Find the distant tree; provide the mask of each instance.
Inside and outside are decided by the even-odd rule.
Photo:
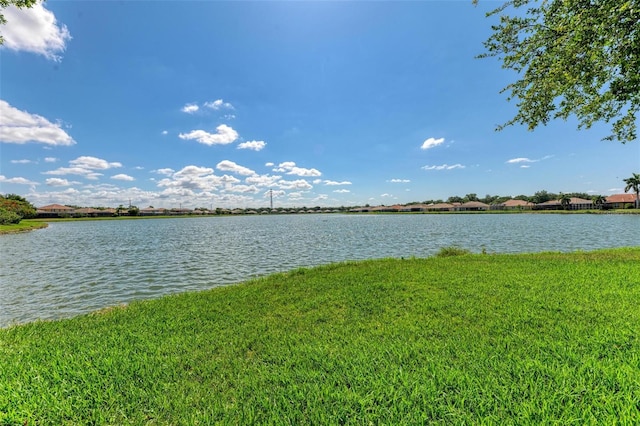
[[[559,200],[561,205],[565,210],[568,209],[571,203],[571,197],[567,194],[560,193],[559,196]]]
[[[494,196],[496,197],[492,197],[491,196],[492,200],[488,202],[486,201],[482,201],[485,202],[487,204],[498,204],[503,203],[511,199],[511,197],[501,196]]]
[[[552,119],[566,119],[573,114],[578,118],[578,128],[589,128],[596,122],[612,122],[612,134],[603,139],[626,143],[636,139],[637,114],[640,109],[640,32],[640,5],[638,0],[509,0],[486,15],[499,15],[500,23],[492,27],[494,33],[483,43],[488,51],[478,57],[496,57],[502,61],[502,67],[516,72],[519,80],[507,85],[501,92],[509,92],[508,100],[517,99],[518,113],[497,130],[516,123],[526,125],[530,131],[541,124],[545,125]],[[513,14],[509,15],[507,9],[512,9]]]
[[[135,206],[130,206],[127,210],[129,215],[132,216],[138,216],[139,214],[139,208]]]
[[[626,193],[631,190],[636,193],[635,207],[640,209],[640,174],[634,172],[631,177],[623,180],[626,185],[624,191]]]
[[[492,195],[488,194],[483,198],[478,199],[478,201],[480,201],[486,204],[494,204],[503,202],[509,199],[511,199],[511,197],[502,196],[496,195]]]
[[[600,195],[596,195],[592,197],[592,201],[595,206],[601,210],[604,203],[606,200],[604,196]]]
[[[478,201],[478,198],[476,193],[469,193],[468,195],[467,193],[463,199],[463,202],[476,201]]]
[[[463,203],[464,201],[462,197],[456,196],[451,196],[447,199],[447,203]]]
[[[542,190],[537,192],[531,197],[531,201],[536,204],[538,204],[546,202],[551,200],[555,198],[555,195],[547,192],[546,190]]]
[[[584,199],[586,199],[588,200],[592,198],[589,193],[572,192],[574,193],[568,193],[569,196],[572,197]]]
[[[20,217],[20,219],[27,218],[32,218],[36,216],[36,208],[28,201],[23,197],[16,194],[8,194],[4,195],[0,195],[0,207],[10,212],[14,213]]]

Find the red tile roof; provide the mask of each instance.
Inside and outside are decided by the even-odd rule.
[[[606,203],[634,203],[636,199],[636,195],[631,193],[627,193],[623,194],[616,194],[606,197]]]
[[[529,206],[529,207],[533,206],[533,203],[527,201],[515,199],[511,199],[499,204],[505,207],[510,207]]]
[[[48,211],[55,210],[63,210],[72,211],[76,209],[70,207],[58,204],[52,204],[50,205],[49,205],[38,208],[38,210]]]

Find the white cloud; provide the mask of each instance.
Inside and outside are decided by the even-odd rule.
[[[266,164],[265,162],[265,167],[273,167],[274,165],[274,163],[272,162],[267,162]]]
[[[210,108],[214,110],[227,109],[234,109],[233,105],[227,102],[225,102],[221,99],[220,99],[210,102],[205,102],[204,106]]]
[[[122,167],[122,164],[118,162],[108,162],[105,160],[99,158],[88,156],[81,156],[76,159],[69,162],[70,166],[79,167],[87,169],[106,170],[106,169]]]
[[[438,165],[427,166],[423,166],[422,169],[425,170],[445,170],[460,169],[464,169],[465,167],[464,165],[458,164],[451,165],[445,164],[437,166]]]
[[[409,183],[412,181],[408,179],[392,179],[387,182],[394,183]]]
[[[518,157],[520,158],[514,158],[507,161],[505,162],[509,164],[526,163],[530,163],[538,161],[523,157]]]
[[[194,139],[198,142],[209,146],[218,144],[225,145],[234,142],[238,137],[238,133],[232,128],[223,124],[216,128],[217,133],[213,134],[202,130],[194,130],[185,134],[180,132],[179,137],[184,140],[192,140]]]
[[[387,193],[383,193],[385,194],[382,194],[379,196],[385,198],[392,197],[392,195]]]
[[[289,175],[293,175],[307,177],[320,176],[323,174],[316,169],[308,169],[297,167],[295,162],[284,162],[279,164],[277,168],[273,169],[273,171],[278,172],[285,173]]]
[[[250,176],[245,179],[245,182],[249,184],[255,185],[259,187],[267,187],[272,186],[282,178],[278,175],[256,175],[254,176]]]
[[[158,169],[154,171],[155,173],[168,176],[173,174],[175,172],[173,169],[169,168],[161,168],[163,169]]]
[[[104,170],[122,167],[122,164],[118,162],[108,162],[105,160],[99,158],[88,156],[82,156],[68,162],[71,167],[62,167],[55,170],[45,172],[42,174],[51,175],[76,175],[83,176],[87,179],[96,180],[103,174],[95,171],[96,170]]]
[[[263,149],[266,145],[267,144],[263,141],[249,141],[238,144],[238,149],[248,149],[256,151],[259,151]]]
[[[163,135],[167,135],[168,133],[168,131],[166,130],[164,130],[160,133]]]
[[[239,174],[245,176],[251,176],[256,175],[256,172],[248,168],[239,165],[234,162],[227,160],[223,160],[216,165],[216,169],[223,171],[228,172]]]
[[[62,167],[55,170],[44,172],[42,174],[49,175],[76,175],[83,176],[88,179],[95,180],[99,178],[103,174],[98,173],[86,168],[80,167]]]
[[[45,156],[44,161],[48,163],[53,163],[58,161],[58,159],[54,157],[46,157]]]
[[[73,182],[73,183],[66,179],[56,178],[47,178],[45,182],[47,186],[52,186],[56,187],[61,186],[69,186],[76,182]]]
[[[253,185],[233,185],[235,186],[230,186],[227,190],[231,192],[256,194],[261,191],[255,186]]]
[[[136,179],[126,174],[118,174],[113,176],[112,175],[111,179],[125,181],[133,181]]]
[[[526,165],[521,165],[520,168],[529,168],[532,166]]]
[[[198,111],[199,109],[198,105],[194,104],[187,104],[180,110],[183,112],[187,113],[192,114]]]
[[[23,159],[19,160],[11,160],[10,162],[13,164],[26,164],[35,163],[31,160],[26,159]]]
[[[0,175],[0,182],[7,183],[17,184],[30,185],[38,185],[38,183],[29,180],[21,177],[7,178],[3,175]]]
[[[3,47],[17,51],[25,51],[42,55],[50,60],[57,61],[61,60],[60,54],[66,50],[66,42],[71,39],[70,33],[65,25],[58,25],[55,15],[44,7],[43,3],[38,2],[29,8],[17,8],[11,5],[2,11],[7,22],[2,30],[4,41]]]
[[[332,192],[337,193],[350,193],[350,190],[344,189],[338,189],[340,190],[335,190]]]
[[[22,144],[29,142],[43,143],[48,145],[59,146],[68,146],[76,143],[61,127],[60,123],[55,124],[43,117],[36,114],[31,114],[13,107],[3,100],[0,100],[0,142]]]
[[[302,192],[292,192],[288,194],[288,196],[289,200],[293,201],[297,201],[302,200],[304,195],[303,194]]]
[[[338,181],[323,180],[324,184],[328,186],[334,186],[347,185],[351,185],[352,183],[348,181],[336,182]]]
[[[228,176],[215,176],[212,168],[189,165],[174,174],[169,178],[162,179],[157,183],[158,187],[166,188],[161,194],[166,197],[187,196],[195,196],[194,190],[209,191],[221,186],[239,182],[238,179]]]
[[[303,179],[292,181],[287,181],[281,180],[276,183],[277,187],[287,190],[308,190],[313,188],[313,186]]]
[[[421,147],[422,150],[426,150],[432,148],[441,144],[444,143],[445,139],[443,138],[434,139],[432,136],[424,141]]]
[[[552,155],[547,155],[539,159],[532,159],[524,157],[520,157],[507,160],[506,163],[509,164],[530,163],[540,162],[541,161],[546,160],[553,157]]]
[[[191,165],[185,167],[179,171],[174,174],[174,177],[193,176],[202,176],[212,174],[215,172],[212,168],[193,166],[195,165]]]

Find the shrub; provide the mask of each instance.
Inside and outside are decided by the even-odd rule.
[[[29,202],[24,198],[18,195],[14,194],[9,194],[5,195],[0,195],[0,207],[6,210],[14,213],[18,215],[22,218],[32,218],[36,216],[36,208]]]
[[[4,208],[0,207],[0,225],[18,224],[21,220],[21,216],[15,213]]]

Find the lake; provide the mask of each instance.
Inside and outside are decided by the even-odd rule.
[[[57,222],[44,229],[27,233],[0,236],[0,327],[36,320],[68,317],[110,306],[172,293],[212,288],[275,272],[339,261],[392,257],[429,257],[445,246],[458,246],[478,253],[484,249],[490,253],[587,250],[640,245],[640,215],[592,214],[492,214],[386,215],[307,214],[303,215],[273,215],[104,221]]]

